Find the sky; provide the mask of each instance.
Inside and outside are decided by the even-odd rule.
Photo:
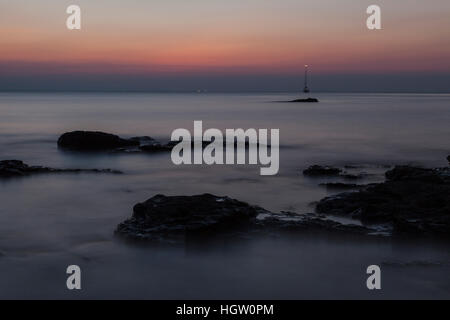
[[[310,86],[315,91],[379,92],[450,92],[450,1],[446,0],[338,0],[146,0],[53,0],[0,0],[0,91],[178,91],[300,91],[303,83],[303,65],[309,64],[311,76]],[[366,26],[366,7],[374,3],[381,7],[382,30],[368,30]],[[81,30],[67,30],[66,25],[66,8],[73,3],[81,7]]]

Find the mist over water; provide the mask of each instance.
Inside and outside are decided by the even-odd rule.
[[[23,94],[0,93],[0,160],[17,159],[29,164],[61,168],[109,168],[123,171],[124,175],[76,174],[41,175],[0,181],[0,298],[254,298],[280,299],[313,298],[450,298],[450,256],[447,244],[422,240],[412,241],[317,234],[302,234],[290,237],[277,235],[203,245],[187,243],[183,246],[134,246],[115,239],[113,232],[118,223],[131,216],[133,205],[157,194],[186,195],[205,193],[228,196],[278,212],[284,210],[301,213],[314,212],[311,203],[333,193],[317,184],[335,180],[305,178],[300,172],[311,164],[346,165],[364,165],[363,169],[350,169],[355,172],[366,171],[373,174],[357,183],[382,182],[386,165],[411,163],[430,167],[447,165],[445,157],[450,154],[450,95],[378,94],[317,94],[319,104],[296,104],[275,102],[296,98],[295,94],[103,94],[96,93]],[[259,165],[174,166],[169,153],[149,154],[78,153],[58,150],[56,142],[61,133],[76,130],[95,130],[113,133],[126,137],[147,135],[162,141],[168,141],[173,130],[183,128],[193,131],[193,120],[202,120],[204,128],[280,129],[280,170],[278,176],[259,176]],[[65,288],[65,267],[77,263],[83,270],[82,291],[75,294]],[[365,268],[371,264],[380,264],[383,272],[383,291],[375,293],[367,291]]]

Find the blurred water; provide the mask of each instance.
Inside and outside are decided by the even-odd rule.
[[[0,159],[20,159],[29,164],[66,168],[112,168],[124,171],[125,175],[44,175],[0,181],[0,297],[123,298],[289,298],[372,297],[377,298],[450,297],[450,257],[447,244],[416,241],[404,243],[387,239],[358,239],[319,235],[301,235],[291,238],[259,238],[237,243],[225,243],[202,247],[188,245],[174,248],[156,247],[137,248],[114,239],[113,232],[117,224],[131,215],[133,205],[159,193],[170,195],[187,195],[207,192],[232,197],[276,211],[312,212],[310,203],[330,194],[318,184],[328,179],[305,179],[300,171],[311,164],[366,165],[362,170],[375,174],[358,183],[382,181],[383,165],[409,163],[427,166],[444,166],[450,150],[450,95],[372,94],[319,94],[320,104],[294,104],[274,102],[292,99],[296,95],[280,94],[12,94],[0,93]],[[168,154],[82,154],[58,150],[56,144],[59,134],[74,130],[99,130],[118,134],[125,137],[148,135],[166,142],[175,128],[193,129],[193,120],[203,120],[203,128],[280,128],[280,173],[276,176],[259,176],[259,166],[174,166]],[[394,261],[399,265],[386,264],[386,284],[381,293],[369,292],[365,287],[365,268],[369,265]],[[65,290],[65,266],[78,263],[83,269],[84,288],[80,294]],[[430,263],[401,265],[412,261],[434,262]]]

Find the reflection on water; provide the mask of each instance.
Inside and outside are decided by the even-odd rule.
[[[447,244],[402,242],[384,239],[341,237],[321,235],[299,235],[293,238],[271,237],[243,240],[236,243],[215,243],[205,247],[189,243],[181,247],[134,247],[114,239],[113,230],[119,222],[130,216],[133,205],[159,193],[170,195],[188,195],[208,192],[232,197],[276,211],[313,212],[311,203],[333,192],[317,185],[332,180],[304,178],[300,170],[313,163],[342,166],[347,164],[364,165],[347,171],[371,173],[359,183],[382,181],[383,165],[397,163],[415,163],[428,166],[443,166],[449,150],[450,95],[319,95],[320,104],[287,104],[270,102],[293,98],[289,95],[99,94],[0,94],[0,159],[20,159],[30,164],[66,168],[111,168],[124,171],[125,175],[44,175],[0,181],[0,297],[75,297],[65,290],[65,266],[78,263],[83,269],[83,297],[142,298],[291,298],[372,297],[379,298],[450,297],[449,264],[450,258]],[[280,149],[280,172],[276,177],[259,176],[259,166],[173,166],[169,154],[144,155],[138,154],[82,154],[57,150],[56,141],[61,133],[77,129],[106,131],[126,136],[148,135],[166,141],[173,130],[180,127],[192,130],[193,120],[203,120],[205,128],[280,128],[280,142],[285,148]],[[370,264],[381,264],[383,272],[383,292],[374,294],[365,290],[365,267]],[[414,264],[413,261],[438,262],[430,264]]]

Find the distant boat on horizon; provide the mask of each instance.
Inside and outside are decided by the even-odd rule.
[[[310,90],[308,86],[308,65],[305,65],[304,78],[304,84],[303,93],[308,94],[306,93],[310,93]],[[288,102],[304,102],[308,103],[315,102],[319,102],[317,98],[313,98],[309,97],[308,98],[304,98],[296,99]]]
[[[301,98],[293,100],[287,101],[279,101],[281,102],[300,103],[304,103],[302,102],[309,103],[313,103],[318,102],[320,101],[316,98],[309,97],[307,98]],[[308,86],[308,65],[304,65],[305,68],[304,73],[304,84],[303,93],[307,94],[308,92],[309,94],[310,90]]]

